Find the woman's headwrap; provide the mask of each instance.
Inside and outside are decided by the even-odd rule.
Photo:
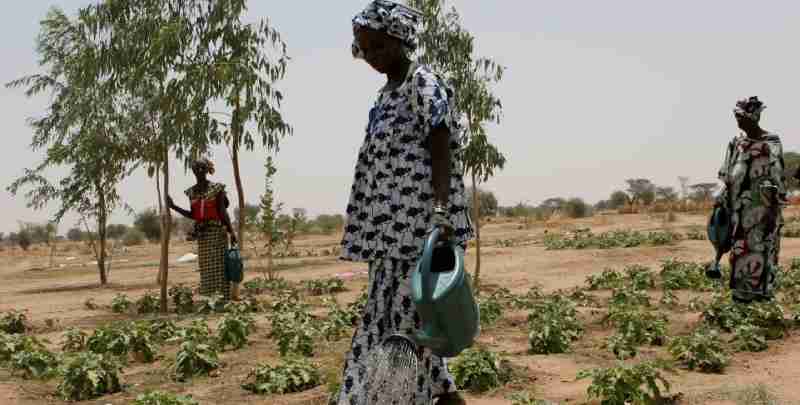
[[[418,46],[417,38],[423,18],[422,12],[408,6],[388,0],[373,0],[365,9],[354,17],[352,21],[354,32],[360,28],[368,28],[383,32],[402,41],[409,59]],[[364,58],[363,52],[359,47],[355,39],[352,45],[353,57],[360,59]]]
[[[747,118],[755,122],[759,122],[760,120],[761,113],[766,107],[756,96],[746,99],[738,100],[734,109],[734,114],[742,117]]]
[[[214,174],[214,164],[209,159],[205,158],[200,158],[192,162],[191,166],[192,172],[205,172],[209,174]]]

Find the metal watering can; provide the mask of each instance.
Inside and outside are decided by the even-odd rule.
[[[438,357],[454,357],[471,346],[479,333],[479,310],[473,294],[469,279],[464,267],[464,250],[454,242],[445,243],[439,242],[441,231],[437,228],[432,231],[425,244],[423,254],[411,278],[411,289],[412,297],[422,322],[422,328],[413,338],[417,345],[427,347]]]

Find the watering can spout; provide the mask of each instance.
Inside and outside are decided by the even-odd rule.
[[[440,243],[439,238],[442,232],[438,229],[433,229],[426,241],[423,253],[412,276],[412,297],[422,322],[421,331],[413,338],[419,345],[430,349],[435,354],[441,357],[453,357],[472,345],[479,332],[479,313],[464,266],[464,249],[453,242]]]

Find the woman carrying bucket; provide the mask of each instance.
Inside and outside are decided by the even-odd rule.
[[[394,333],[414,334],[420,327],[420,319],[410,295],[410,275],[421,255],[429,231],[437,226],[450,240],[465,246],[473,234],[468,212],[460,160],[460,128],[454,107],[453,92],[436,73],[414,61],[418,31],[422,21],[421,13],[404,5],[384,0],[375,0],[353,19],[354,42],[352,48],[354,57],[365,60],[376,72],[387,76],[387,82],[379,91],[374,105],[370,111],[365,139],[358,155],[342,244],[342,259],[369,263],[369,297],[346,358],[338,404],[359,404],[370,370],[367,364],[370,353],[386,338]],[[462,403],[444,360],[433,355],[426,348],[419,359],[420,371],[413,405],[429,405],[436,398],[438,404]]]
[[[179,207],[168,197],[169,208],[190,219],[195,220],[195,234],[198,245],[198,259],[201,278],[199,291],[201,295],[221,295],[227,302],[231,297],[231,283],[225,279],[225,251],[228,245],[228,234],[232,245],[236,244],[236,238],[226,209],[230,204],[226,194],[224,184],[210,182],[206,177],[210,174],[214,175],[214,166],[212,162],[203,158],[192,163],[191,167],[196,179],[196,184],[184,192],[191,202],[190,211]],[[234,284],[233,299],[238,299]]]

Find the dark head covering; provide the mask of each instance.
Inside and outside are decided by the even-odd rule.
[[[354,17],[352,21],[354,31],[361,28],[368,28],[383,32],[402,41],[408,57],[419,47],[417,38],[421,25],[423,16],[421,12],[403,4],[388,0],[373,0],[365,9]],[[363,53],[356,40],[352,46],[353,57],[363,59]]]
[[[191,167],[192,171],[197,173],[198,172],[203,172],[214,175],[214,164],[209,159],[205,158],[200,158],[191,163]]]
[[[767,107],[758,98],[756,95],[747,99],[738,100],[734,109],[734,115],[749,119],[755,122],[759,122],[760,120],[761,112]]]

